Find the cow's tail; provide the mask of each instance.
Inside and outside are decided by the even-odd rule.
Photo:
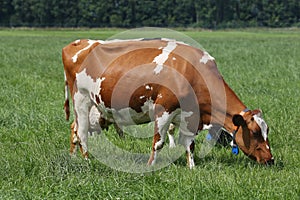
[[[70,114],[69,98],[69,89],[68,82],[66,77],[66,73],[64,72],[65,89],[64,92],[65,90],[65,99],[64,108],[65,112],[66,120],[69,120]]]

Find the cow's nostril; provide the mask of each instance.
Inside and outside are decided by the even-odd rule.
[[[274,159],[273,158],[271,159],[267,161],[266,160],[266,165],[268,165],[269,166],[274,164]]]

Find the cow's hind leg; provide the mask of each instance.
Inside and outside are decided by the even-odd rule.
[[[161,150],[165,142],[165,137],[171,121],[171,115],[165,111],[166,112],[159,112],[161,113],[156,115],[155,125],[154,130],[155,128],[154,134],[152,146],[152,150],[151,155],[148,161],[148,165],[152,165],[155,164],[158,152]]]
[[[76,127],[76,123],[74,120],[72,124],[71,123],[71,128],[70,143],[70,155],[73,156],[75,155],[78,143],[77,133],[75,132],[77,132]]]
[[[76,126],[77,124],[76,130],[77,130],[76,134],[79,141],[78,142],[80,149],[81,153],[86,160],[88,157],[88,149],[87,142],[88,138],[89,122],[89,113],[91,106],[91,102],[89,98],[89,97],[84,95],[79,92],[76,92],[74,96],[74,107],[76,118]]]

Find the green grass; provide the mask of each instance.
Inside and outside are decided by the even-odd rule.
[[[256,164],[241,154],[233,156],[228,148],[215,147],[203,160],[196,156],[196,169],[190,170],[186,167],[184,155],[168,167],[150,173],[134,174],[116,171],[102,164],[96,159],[92,159],[88,162],[79,157],[69,158],[69,130],[70,122],[65,122],[63,108],[63,68],[61,60],[61,49],[70,42],[79,38],[87,38],[106,39],[121,30],[101,29],[84,30],[2,29],[0,33],[0,83],[1,87],[0,108],[0,199],[169,199],[300,199],[300,193],[300,144],[300,108],[299,104],[300,100],[300,30],[241,30],[210,32],[185,31],[184,33],[201,43],[216,59],[220,70],[227,82],[249,108],[262,108],[266,119],[271,129],[269,137],[276,164],[270,168]],[[151,139],[140,141],[129,136],[123,141],[118,138],[112,127],[105,134],[122,148],[150,153]],[[196,154],[198,154],[204,135],[198,135]]]

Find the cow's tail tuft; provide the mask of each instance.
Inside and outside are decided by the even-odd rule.
[[[69,98],[69,88],[65,72],[64,74],[65,88],[64,92],[65,90],[65,99],[64,108],[67,122],[69,120],[70,114]]]

